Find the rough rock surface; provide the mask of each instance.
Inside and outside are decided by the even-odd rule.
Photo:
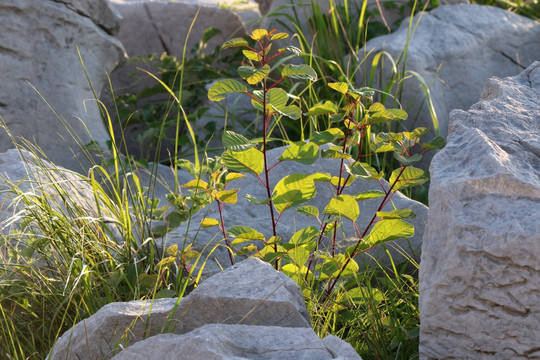
[[[266,198],[266,190],[255,176],[249,175],[245,178],[232,182],[228,188],[232,189],[239,188],[238,201],[235,205],[225,205],[224,210],[224,222],[227,227],[238,225],[251,227],[262,233],[267,239],[273,234],[268,207],[264,205],[253,205],[246,200],[245,195],[249,194],[258,199]],[[200,221],[205,217],[209,217],[219,219],[219,215],[216,204],[212,203],[204,209],[195,214],[189,224],[185,223],[169,233],[165,239],[166,244],[183,244],[187,232],[188,242],[194,242],[194,246],[201,250],[210,243],[216,243],[221,240],[223,236],[217,227],[207,228],[199,228]],[[419,254],[428,210],[426,206],[408,198],[397,191],[393,198],[393,203],[397,209],[411,209],[416,214],[416,218],[406,220],[415,226],[415,235],[409,239],[403,239],[388,243],[395,261],[404,260],[401,251],[414,256]],[[273,187],[280,180],[287,175],[295,173],[312,174],[318,172],[335,174],[339,168],[339,160],[322,158],[310,165],[304,165],[290,161],[282,162],[270,171],[270,183]],[[298,213],[294,210],[287,210],[278,222],[278,236],[287,241],[296,231],[309,226],[320,226],[313,218]],[[357,224],[361,231],[366,227],[380,204],[381,198],[360,201],[360,216]],[[331,186],[327,183],[317,184],[317,196],[305,204],[317,206],[321,213],[333,195]],[[367,182],[360,180],[355,180],[344,193],[354,194],[370,190],[382,190],[377,181]],[[230,265],[227,251],[225,247],[218,247],[213,254],[214,259],[222,266]],[[269,150],[268,157],[269,164],[276,163],[284,148]],[[350,221],[344,220],[344,230],[347,237],[353,237],[354,229]],[[381,247],[376,247],[370,253],[385,262],[387,258]],[[216,271],[220,268],[210,261],[207,264],[209,272]],[[392,204],[388,204],[382,211],[393,211]]]
[[[137,343],[125,349],[111,360],[144,360],[149,359],[172,360],[210,359],[237,360],[251,359],[256,360],[270,360],[274,359],[289,360],[324,360],[331,359],[354,360],[362,360],[350,345],[340,340],[340,348],[329,348],[324,339],[320,339],[311,328],[290,328],[263,326],[212,324],[203,326],[189,333],[183,335],[171,334],[160,334]]]
[[[474,5],[448,5],[440,6],[428,13],[415,15],[414,23],[422,16],[408,46],[406,69],[419,73],[430,88],[434,108],[438,117],[440,134],[446,137],[448,122],[448,115],[452,109],[466,109],[478,99],[485,81],[491,76],[504,77],[516,74],[533,61],[540,58],[540,23],[528,18],[494,7]],[[401,102],[408,111],[411,119],[418,114],[416,126],[427,126],[433,129],[431,118],[423,93],[417,80],[413,77],[404,82]],[[371,51],[377,53],[383,50],[389,53],[395,60],[401,54],[407,41],[408,23],[406,19],[395,33],[370,40],[360,54]],[[387,79],[391,69],[386,65],[383,76]],[[363,87],[365,83],[361,74],[356,82]]]
[[[540,134],[540,62],[535,62],[519,75],[503,79],[490,78],[487,82],[480,100],[467,111],[457,110],[451,112],[448,145],[434,157],[431,166],[430,211],[423,244],[420,271],[420,312],[421,318],[420,359],[525,359],[540,358],[540,261]]]
[[[309,318],[300,289],[295,282],[282,273],[276,271],[268,264],[254,258],[250,258],[204,281],[190,294],[181,300],[177,306],[177,299],[160,299],[153,302],[135,301],[127,303],[113,303],[105,306],[92,316],[76,325],[59,339],[50,354],[50,360],[70,358],[89,359],[107,359],[114,356],[114,346],[132,344],[142,340],[146,337],[160,333],[167,327],[167,333],[184,334],[207,324],[243,324],[251,327],[266,326],[276,327],[281,329],[294,328],[300,332],[306,329],[311,331]],[[329,349],[341,347],[335,344],[335,339],[329,339],[325,347]]]
[[[82,15],[74,9],[85,1],[15,0],[3,0],[0,4],[0,22],[2,26],[2,43],[0,47],[0,71],[2,78],[0,89],[0,114],[13,135],[25,137],[36,142],[55,164],[81,171],[68,146],[77,153],[80,148],[56,118],[51,109],[72,127],[73,133],[80,137],[80,144],[87,144],[91,139],[87,132],[104,148],[109,137],[77,52],[78,47],[94,89],[99,93],[106,78],[106,72],[110,72],[123,57],[123,50],[121,44],[94,22],[91,17]],[[0,130],[0,153],[13,147],[11,139],[4,130]],[[109,5],[105,0],[92,1],[94,7],[105,11]],[[114,28],[114,16],[110,13],[107,27]],[[51,107],[39,96],[37,89]]]

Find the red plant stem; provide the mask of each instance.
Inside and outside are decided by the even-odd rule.
[[[356,250],[371,227],[374,224],[377,217],[377,213],[383,209],[386,204],[387,198],[392,195],[392,190],[395,186],[399,180],[402,174],[406,167],[407,166],[402,166],[401,170],[394,183],[390,187],[380,205],[372,218],[370,222],[357,242],[355,247],[351,254],[348,258],[345,263],[340,269],[338,274],[334,280],[329,286],[326,292],[328,298],[334,287],[344,271],[352,259],[356,254]]]

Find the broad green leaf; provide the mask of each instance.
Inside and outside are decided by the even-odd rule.
[[[404,238],[410,237],[414,235],[414,226],[402,220],[398,219],[390,219],[388,220],[382,220],[376,223],[372,229],[369,235],[364,238],[364,242],[371,247],[382,243],[388,241]]]
[[[382,178],[383,174],[382,173],[378,173],[376,169],[366,163],[359,162],[355,162],[351,165],[345,165],[345,168],[348,173],[357,178],[360,178],[364,180],[368,180],[368,181]]]
[[[347,153],[342,153],[344,152],[334,149],[326,149],[321,151],[321,157],[323,158],[342,159],[350,159],[351,155]]]
[[[401,164],[405,166],[409,166],[421,160],[423,156],[419,154],[415,154],[407,157],[397,152],[393,152],[393,157]]]
[[[267,244],[278,244],[282,242],[282,238],[278,236],[271,236],[266,243]]]
[[[404,136],[409,139],[415,139],[419,138],[423,136],[429,132],[429,129],[427,128],[422,127],[414,129],[412,132],[402,132],[403,136]]]
[[[398,219],[415,218],[416,216],[412,210],[408,209],[403,209],[401,210],[394,210],[390,212],[384,212],[380,211],[376,213],[376,216],[383,219]]]
[[[408,116],[407,112],[401,109],[387,109],[388,113],[389,112],[393,115],[392,120],[406,120]]]
[[[378,102],[371,104],[368,110],[370,111],[368,112],[377,112],[386,110],[385,106],[381,103]]]
[[[208,183],[201,179],[194,179],[180,186],[187,188],[190,188],[207,189],[209,185],[208,184]]]
[[[384,142],[401,141],[403,137],[402,134],[396,133],[389,133],[381,132],[376,135],[374,143],[377,144]]]
[[[222,140],[223,146],[228,149],[235,151],[242,151],[246,150],[255,146],[256,144],[251,142],[249,139],[242,135],[229,130],[226,130],[223,135]]]
[[[261,200],[254,197],[252,195],[246,194],[245,197],[248,202],[255,205],[259,205],[268,204],[270,201],[270,199]]]
[[[328,83],[328,86],[334,90],[338,91],[339,92],[344,95],[345,95],[348,93],[349,89],[349,87],[347,83],[343,82],[338,82],[336,83]]]
[[[375,91],[371,88],[367,87],[363,87],[359,89],[349,89],[349,93],[352,93],[357,95],[363,98],[370,98],[374,95]]]
[[[263,80],[270,72],[270,66],[267,64],[262,67],[257,69],[257,68],[250,66],[240,66],[238,69],[238,74],[244,79],[251,85],[256,84]]]
[[[256,230],[250,227],[242,226],[232,226],[226,230],[227,235],[230,237],[235,238],[239,238],[249,240],[265,240],[265,236]]]
[[[240,173],[230,172],[231,173],[227,173],[225,180],[227,184],[228,183],[232,181],[240,179],[245,177],[246,175]]]
[[[255,29],[250,36],[253,40],[259,40],[266,36],[268,33],[268,31],[264,29]]]
[[[325,114],[333,114],[338,113],[339,109],[337,105],[330,101],[326,101],[325,103],[321,103],[314,106],[309,109],[308,112],[304,113],[305,116],[313,116]],[[341,121],[341,116],[340,119]]]
[[[216,226],[217,226],[221,223],[217,220],[212,218],[205,218],[201,220],[201,227],[204,228],[208,228]]]
[[[396,143],[389,143],[381,142],[377,144],[371,142],[370,150],[374,153],[380,153],[384,152],[395,151],[397,150],[395,145],[394,144]]]
[[[439,136],[438,136],[434,138],[429,142],[427,143],[422,143],[422,147],[428,149],[443,149],[446,145],[446,143],[443,137]]]
[[[302,246],[295,246],[294,248],[289,251],[288,250],[288,255],[294,264],[300,267],[306,264],[307,260],[309,259],[310,253],[310,252],[306,247]]]
[[[328,173],[313,173],[311,176],[314,182],[330,182],[331,180],[331,175]]]
[[[254,51],[250,50],[243,50],[242,52],[247,59],[254,61],[261,61],[262,59],[262,55]]]
[[[237,193],[240,189],[232,189],[230,190],[224,190],[216,192],[215,195],[218,200],[222,202],[232,204],[236,204],[237,200]]]
[[[352,259],[347,258],[344,254],[338,254],[332,257],[326,256],[321,256],[322,259],[324,259],[324,263],[316,267],[321,272],[320,279],[322,280],[326,280],[330,278],[335,278],[339,274],[341,269],[344,268],[342,273],[340,277],[345,278],[353,276],[357,273],[359,268],[357,263]]]
[[[412,167],[407,167],[402,173],[400,168],[393,171],[390,177],[389,182],[390,186],[393,185],[392,190],[394,192],[406,187],[424,184],[428,180],[424,175],[424,171],[420,169]]]
[[[312,142],[306,143],[301,141],[293,143],[286,148],[279,159],[281,161],[295,161],[307,165],[313,164],[318,159],[319,155],[318,151],[319,147]]]
[[[239,152],[228,150],[222,154],[222,161],[225,166],[229,169],[234,171],[243,172],[247,172],[255,174],[259,174],[262,173],[264,166],[264,157],[262,153],[258,150],[254,148],[249,149],[244,151]]]
[[[288,34],[284,32],[280,32],[272,35],[271,38],[272,41],[276,40],[280,40],[285,39],[289,37],[289,34]]]
[[[371,125],[385,122],[392,121],[394,118],[393,114],[390,111],[386,110],[385,110],[373,113],[368,113],[364,120],[363,125]]]
[[[320,235],[320,230],[313,226],[309,226],[298,231],[292,236],[289,242],[293,244],[300,245],[306,244],[312,241]]]
[[[245,39],[241,38],[234,38],[232,39],[227,41],[222,45],[222,49],[233,47],[248,46],[248,42]]]
[[[351,185],[353,183],[354,179],[354,177],[348,177],[348,179],[346,183],[345,182],[345,177],[342,176],[341,178],[336,176],[333,176],[330,181],[332,185],[341,187],[344,186],[346,187]]]
[[[236,93],[243,92],[247,92],[247,87],[243,84],[236,80],[230,79],[221,80],[214,83],[211,87],[208,92],[208,96],[209,100],[214,101],[218,101],[222,100],[231,94]]]
[[[313,198],[316,194],[316,188],[311,175],[303,174],[292,174],[285,177],[278,182],[275,187],[272,195],[273,203],[276,209],[281,215],[285,210],[303,203]]]
[[[297,208],[296,211],[301,214],[318,218],[319,214],[319,210],[315,206],[305,205],[307,206],[302,206]]]
[[[358,201],[382,197],[386,195],[384,192],[376,190],[371,190],[369,191],[365,191],[356,195],[355,198]]]
[[[304,64],[299,65],[287,64],[282,69],[281,73],[283,77],[289,77],[297,79],[301,79],[313,81],[317,81],[317,75],[314,69],[308,65]]]
[[[281,115],[286,116],[294,120],[296,120],[300,118],[302,114],[301,109],[297,106],[296,105],[292,105],[281,107],[277,107],[272,104],[271,103],[272,108]]]
[[[329,204],[326,207],[323,212],[324,214],[336,216],[344,216],[350,220],[354,222],[359,217],[360,211],[358,204],[354,196],[347,195],[338,195],[330,200]]]
[[[314,132],[310,140],[312,142],[319,146],[328,143],[334,142],[335,140],[344,138],[344,132],[339,129],[335,128],[331,128],[321,132]]]
[[[177,256],[178,254],[178,245],[174,244],[167,248],[166,253],[169,256]]]
[[[267,92],[266,99],[267,106],[272,110],[272,106],[276,108],[285,108],[288,100],[288,95],[286,91],[280,88],[272,88]],[[263,106],[262,102],[252,99],[252,103],[255,108],[259,110],[263,111]],[[257,97],[258,99],[263,100],[263,91],[254,91],[253,95]]]
[[[161,299],[172,298],[176,296],[177,295],[175,290],[163,288],[157,292],[156,293],[153,298],[154,299]]]

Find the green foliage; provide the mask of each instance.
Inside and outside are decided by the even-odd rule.
[[[358,255],[389,241],[414,236],[414,227],[405,220],[415,216],[410,209],[398,209],[388,212],[380,211],[390,202],[396,191],[423,184],[427,179],[425,171],[410,166],[420,160],[425,152],[444,147],[444,142],[440,138],[421,144],[420,139],[428,130],[424,128],[401,132],[374,132],[374,127],[407,120],[407,114],[404,110],[388,108],[372,99],[375,91],[369,88],[356,88],[347,82],[329,82],[328,87],[339,100],[324,100],[312,105],[303,115],[315,119],[322,116],[328,125],[325,130],[313,132],[306,141],[293,142],[283,151],[276,164],[269,164],[267,158],[268,144],[273,140],[270,136],[273,129],[287,118],[302,122],[302,98],[289,93],[278,85],[288,84],[287,78],[313,82],[319,78],[311,66],[282,64],[278,79],[270,78],[270,64],[287,50],[271,51],[276,32],[258,29],[249,36],[256,41],[254,46],[241,39],[233,39],[223,46],[245,48],[246,65],[240,67],[237,72],[247,85],[238,80],[227,79],[216,82],[208,91],[209,100],[218,101],[234,93],[242,93],[251,98],[253,107],[262,113],[263,123],[262,138],[252,140],[230,131],[224,133],[223,142],[226,149],[221,158],[226,177],[238,172],[254,175],[266,191],[267,199],[256,199],[248,194],[248,202],[268,207],[273,236],[267,239],[256,229],[238,225],[227,228],[222,220],[204,219],[203,225],[220,227],[234,263],[233,254],[258,256],[293,278],[300,286],[308,299],[317,299],[313,307],[321,307],[320,313],[345,319],[340,325],[340,331],[349,327],[349,312],[364,300],[382,303],[386,295],[357,281],[359,274]],[[319,158],[335,159],[337,177],[327,173],[305,174],[292,173],[285,176],[274,185],[270,183],[268,173],[281,162],[292,161],[311,165]],[[281,237],[278,224],[283,213],[294,208],[301,214],[313,218],[314,225],[299,230],[289,239]],[[369,165],[373,158],[385,153],[392,154],[398,167],[389,173],[389,185],[383,182],[384,173]],[[314,206],[304,204],[317,196],[316,182],[329,183],[335,194],[321,210]],[[354,181],[378,181],[383,191],[368,191],[357,194],[346,194],[345,189]],[[381,198],[376,214],[360,214],[359,201]],[[338,236],[345,222],[351,222],[356,231],[344,240]],[[363,230],[358,228],[357,221],[360,216],[367,216],[371,221]],[[416,319],[405,337],[414,342]],[[216,196],[221,219],[225,201]]]

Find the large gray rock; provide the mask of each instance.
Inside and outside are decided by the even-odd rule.
[[[146,337],[163,332],[183,334],[207,324],[240,324],[258,326],[271,326],[293,328],[310,328],[310,322],[301,291],[295,282],[282,273],[275,271],[270,265],[255,258],[251,258],[212,277],[203,282],[190,294],[177,303],[177,299],[164,299],[151,301],[134,301],[127,303],[114,303],[106,305],[91,317],[79,323],[60,337],[50,355],[49,360],[72,358],[85,359],[107,359],[112,357],[120,344],[124,347],[142,340]]]
[[[395,33],[370,40],[360,52],[360,56],[372,50],[374,54],[384,50],[397,60],[399,56],[403,57],[403,51],[408,40],[407,60],[404,69],[419,73],[429,87],[435,111],[438,117],[440,135],[447,136],[448,115],[452,109],[466,109],[478,99],[484,83],[489,76],[505,77],[518,73],[528,64],[540,57],[540,23],[513,13],[498,8],[475,5],[447,5],[440,6],[428,13],[416,14],[413,24],[419,23],[409,41],[408,37],[408,23],[406,19]],[[415,126],[426,126],[434,128],[423,92],[416,78],[412,77],[404,81],[400,100],[412,119],[417,118]],[[386,85],[391,73],[390,65],[384,67],[382,85]],[[359,75],[357,82],[359,86],[365,86],[363,75]],[[376,88],[383,88],[380,84],[376,84]],[[365,74],[369,75],[369,67]]]
[[[53,162],[59,165],[81,171],[80,166],[73,158],[70,147],[79,154],[79,147],[73,136],[79,137],[80,144],[87,144],[93,139],[105,148],[109,136],[77,52],[78,48],[94,89],[99,93],[106,79],[106,72],[110,72],[123,57],[122,45],[93,21],[91,17],[81,14],[84,1],[16,0],[3,0],[0,5],[2,41],[0,48],[0,71],[2,78],[0,89],[0,114],[15,137],[23,136],[36,142]],[[0,130],[0,153],[13,147],[11,139],[4,130]],[[97,0],[91,6],[106,11],[109,5],[103,0]],[[62,118],[71,128],[73,135],[66,131],[55,114]],[[114,28],[114,14],[110,12],[106,27]],[[44,101],[36,91],[43,95]]]
[[[268,239],[273,234],[268,205],[254,205],[247,201],[245,196],[249,194],[258,199],[263,199],[267,198],[266,190],[255,176],[249,175],[245,178],[232,182],[227,189],[239,188],[238,201],[235,205],[225,205],[223,214],[225,227],[240,225],[251,227],[262,233]],[[223,236],[217,227],[207,228],[200,228],[199,224],[203,218],[208,217],[219,219],[217,204],[213,203],[192,216],[191,221],[183,224],[169,233],[165,238],[166,244],[183,244],[186,240],[199,250],[212,249],[214,244],[221,242]],[[388,243],[393,259],[398,262],[404,260],[403,253],[418,259],[428,210],[426,206],[410,199],[397,191],[391,201],[381,211],[392,211],[394,204],[397,209],[411,209],[416,214],[416,218],[406,220],[415,226],[415,235],[409,239],[403,239]],[[282,162],[271,170],[269,178],[272,188],[285,176],[296,173],[309,174],[320,172],[335,175],[339,169],[339,160],[319,158],[313,165],[303,165],[296,162]],[[308,226],[314,226],[319,227],[319,223],[311,217],[300,214],[293,210],[287,210],[279,220],[277,234],[287,243],[295,232]],[[377,211],[382,198],[359,201],[361,215],[357,221],[358,228],[363,231]],[[316,206],[321,214],[323,210],[333,196],[333,189],[329,183],[318,183],[317,188],[317,196],[305,204]],[[215,249],[207,265],[209,272],[218,271],[220,267],[231,265],[226,247],[222,246]],[[380,185],[377,181],[367,182],[360,180],[356,180],[343,192],[349,194],[357,194],[364,191],[373,190],[382,190]],[[343,230],[348,241],[340,242],[339,246],[348,246],[352,245],[351,241],[356,241],[354,227],[350,221],[344,220]],[[285,148],[279,148],[268,151],[268,160],[271,165],[276,163]],[[385,263],[389,260],[381,247],[376,247],[369,253]],[[382,183],[387,191],[388,185],[383,178]],[[342,238],[341,229],[337,238]],[[214,261],[220,263],[218,267]]]
[[[163,334],[154,336],[128,347],[115,356],[113,360],[159,359],[164,360],[213,359],[231,360],[236,359],[270,360],[274,359],[289,360],[324,360],[331,359],[354,360],[361,360],[360,356],[354,351],[350,345],[339,339],[339,347],[329,347],[324,339],[320,339],[311,328],[290,328],[263,326],[213,324],[203,326],[189,333],[183,335],[171,334]]]
[[[503,79],[489,78],[479,101],[467,111],[456,110],[451,113],[448,146],[434,157],[431,166],[430,211],[424,239],[420,269],[420,359],[525,359],[540,358],[540,292],[540,163],[540,62],[536,62],[517,76]]]

